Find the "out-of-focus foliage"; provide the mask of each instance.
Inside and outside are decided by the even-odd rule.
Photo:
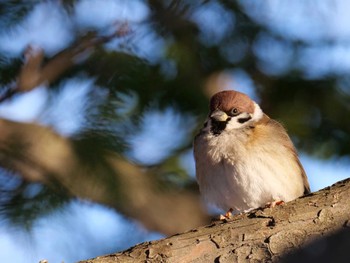
[[[8,30],[15,24],[20,22],[33,8],[36,4],[40,2],[39,0],[28,1],[14,0],[12,1],[2,1],[0,5],[0,15],[1,19],[0,24],[0,29],[2,32]]]
[[[331,44],[326,36],[310,41],[275,28],[264,20],[264,13],[259,13],[259,4],[242,1],[181,1],[153,0],[136,2],[149,13],[138,21],[116,17],[114,23],[100,27],[77,22],[77,8],[87,1],[65,1],[61,11],[70,23],[70,31],[73,41],[67,41],[64,47],[69,47],[74,41],[92,31],[101,36],[107,35],[125,22],[128,33],[90,51],[81,61],[62,75],[48,89],[54,98],[65,82],[73,77],[94,79],[94,92],[82,113],[84,120],[83,125],[70,136],[75,142],[78,151],[87,162],[98,161],[99,154],[107,148],[144,167],[153,173],[162,186],[194,189],[195,183],[183,166],[182,158],[190,151],[192,138],[207,113],[207,105],[210,95],[224,88],[244,88],[248,82],[253,83],[251,93],[256,93],[265,112],[274,118],[281,120],[288,129],[299,150],[323,157],[350,155],[350,110],[349,73],[330,70],[315,74],[318,61],[311,63],[312,58],[301,55],[319,46],[319,52],[326,52],[331,45],[336,45],[337,37]],[[7,34],[23,22],[25,17],[38,6],[51,1],[4,1],[0,7],[1,34]],[[10,191],[18,191],[16,196],[1,199],[2,211],[7,207],[24,208],[18,204],[19,199],[40,214],[40,207],[31,205],[37,200],[51,200],[52,206],[57,208],[57,200],[53,197],[48,199],[47,188],[38,188],[28,201],[22,196],[27,187],[22,183]],[[10,54],[0,47],[0,82],[2,90],[6,90],[11,82],[15,80],[20,69],[23,54]],[[145,162],[133,154],[140,147],[149,146],[152,142],[155,146],[148,151],[162,149],[161,157]],[[147,114],[153,110],[165,115],[151,130],[155,137],[147,146],[144,142],[153,134],[147,132]],[[170,129],[167,137],[157,138],[157,128],[160,132],[172,123],[183,133]],[[172,140],[177,144],[161,148],[156,145]],[[240,82],[232,72],[244,72],[244,81]],[[301,1],[297,1],[306,12],[309,7]],[[127,1],[116,1],[117,5],[127,5]],[[18,213],[4,213],[18,219]],[[174,112],[165,114],[170,107]],[[149,137],[142,137],[141,130]],[[330,5],[327,12],[333,12]],[[313,18],[305,18],[305,23]],[[56,3],[53,7],[62,8]],[[311,8],[317,11],[317,5]],[[47,55],[47,61],[53,56]],[[103,7],[103,2],[96,1]],[[71,111],[68,104],[66,110]]]

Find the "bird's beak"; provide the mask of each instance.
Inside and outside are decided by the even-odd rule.
[[[213,119],[217,121],[222,122],[226,121],[229,117],[225,112],[218,110],[216,110],[209,116]]]

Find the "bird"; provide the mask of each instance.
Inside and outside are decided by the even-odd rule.
[[[215,94],[210,98],[209,114],[203,127],[195,137],[193,147],[197,180],[199,187],[200,193],[206,203],[213,205],[226,212],[225,217],[230,217],[232,212],[240,213],[251,211],[252,209],[269,206],[269,207],[293,200],[310,192],[309,182],[294,146],[284,126],[264,113],[258,104],[245,94],[234,90],[225,90]]]

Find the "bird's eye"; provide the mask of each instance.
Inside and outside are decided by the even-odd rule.
[[[230,113],[231,113],[232,116],[236,116],[240,113],[239,112],[237,108],[233,108]]]

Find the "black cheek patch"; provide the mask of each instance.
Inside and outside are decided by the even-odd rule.
[[[250,120],[252,118],[250,116],[246,118],[240,118],[239,117],[238,122],[242,124]]]

